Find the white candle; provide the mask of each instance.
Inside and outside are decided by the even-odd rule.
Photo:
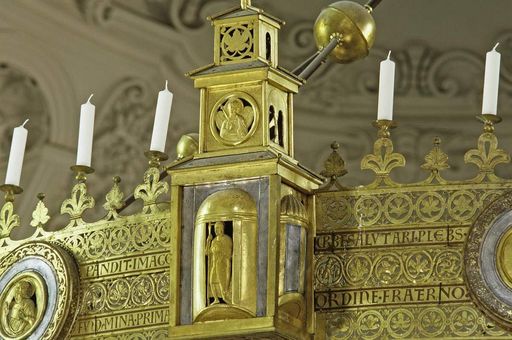
[[[81,105],[80,124],[77,155],[76,165],[88,166],[89,168],[91,165],[92,148],[93,140],[94,127],[95,111],[95,107],[90,101],[93,95],[91,95],[86,103]]]
[[[156,151],[165,152],[165,147],[170,116],[171,107],[172,107],[173,94],[167,89],[168,83],[166,80],[165,89],[159,92],[154,123],[150,151]]]
[[[394,87],[395,69],[395,63],[390,60],[391,51],[390,51],[386,60],[382,61],[380,64],[379,94],[378,101],[378,120],[392,120],[393,118]]]
[[[5,184],[7,184],[19,186],[26,144],[28,132],[23,126],[28,122],[28,118],[21,126],[15,128],[13,133],[11,146],[7,170]]]
[[[496,51],[497,46],[498,48],[499,42],[493,49],[493,50],[487,53],[486,58],[485,74],[484,87],[483,97],[482,114],[492,114],[496,115],[497,113],[498,92],[499,88],[500,66],[500,61],[501,57],[500,53]]]

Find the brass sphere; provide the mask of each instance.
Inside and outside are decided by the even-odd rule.
[[[330,59],[339,63],[348,63],[364,57],[368,55],[370,48],[374,45],[376,27],[375,22],[371,14],[367,8],[357,3],[350,1],[340,1],[332,4],[322,10],[315,23],[314,34],[317,46],[320,50],[329,43],[333,37],[339,37],[343,40],[334,50],[330,55]]]
[[[192,133],[181,136],[178,142],[176,147],[177,155],[177,159],[180,160],[184,158],[192,156],[198,152],[199,146],[199,135],[196,133]]]

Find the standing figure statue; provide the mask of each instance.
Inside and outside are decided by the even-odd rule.
[[[214,298],[213,304],[221,303],[219,299],[222,299],[224,303],[229,303],[228,291],[229,291],[231,280],[231,269],[232,249],[233,247],[231,238],[224,233],[224,222],[216,222],[214,226],[215,236],[212,241],[211,223],[210,223],[205,252],[208,257],[209,261],[208,279],[210,291],[210,295]]]
[[[31,298],[35,292],[33,285],[27,281],[23,280],[18,282],[14,288],[14,298],[8,305],[7,303],[3,306],[4,310],[4,316],[1,318],[6,318],[7,329],[13,336],[20,336],[30,329],[30,327],[34,324],[36,317],[36,307],[34,302]]]

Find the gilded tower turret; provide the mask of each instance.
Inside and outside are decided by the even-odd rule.
[[[171,266],[171,294],[175,297],[170,310],[170,335],[177,338],[238,337],[251,333],[251,337],[301,339],[311,337],[314,332],[313,291],[311,271],[313,256],[314,218],[312,193],[321,183],[320,179],[293,159],[293,95],[297,93],[303,80],[278,66],[278,33],[284,22],[251,5],[250,1],[241,1],[240,5],[210,18],[214,28],[214,63],[189,73],[201,95],[199,146],[197,154],[185,158],[168,169],[172,185],[172,223],[177,226],[173,236],[175,252]]]
[[[293,157],[293,94],[297,93],[302,81],[296,76],[280,67],[278,63],[278,34],[284,22],[251,5],[249,1],[242,1],[241,6],[223,12],[209,18],[212,22],[215,31],[214,44],[214,63],[189,73],[195,85],[201,92],[200,147],[200,153],[235,153],[271,149],[278,153]]]
[[[475,147],[466,152],[463,159],[476,170],[473,178],[449,179],[444,174],[451,164],[437,136],[420,169],[427,171],[419,182],[404,182],[396,170],[406,165],[406,157],[394,146],[390,130],[398,124],[390,119],[392,111],[385,112],[374,124],[378,131],[371,153],[363,156],[360,167],[373,173],[369,184],[349,187],[342,178],[347,172],[336,141],[321,173],[328,181],[322,187],[320,178],[293,158],[293,94],[328,58],[344,64],[365,57],[375,39],[375,23],[370,13],[382,0],[371,0],[364,6],[352,1],[337,1],[321,11],[313,30],[319,50],[290,73],[278,66],[278,34],[283,22],[242,0],[240,5],[210,18],[215,32],[213,64],[190,73],[201,96],[199,133],[184,134],[176,146],[177,159],[166,165],[165,138],[159,138],[145,154],[150,161],[141,181],[126,198],[118,175],[103,200],[103,218],[92,220],[88,213],[101,200],[89,192],[90,157],[72,167],[76,180],[56,217],[45,204],[45,194],[39,194],[30,222],[18,215],[14,199],[24,191],[19,183],[27,130],[22,126],[13,129],[12,177],[0,186],[6,199],[0,208],[0,339],[313,339],[413,339],[512,338],[512,178],[501,177],[499,167],[509,165],[512,156],[500,145],[494,126],[502,120],[496,113],[497,83],[490,88],[496,97],[485,95],[494,108],[476,116],[484,125]],[[164,137],[172,96],[166,89],[159,94],[154,136]],[[499,53],[493,49],[486,58],[486,79],[499,80]],[[394,63],[386,59],[382,79],[393,79]],[[94,105],[83,104],[86,123],[94,119]],[[22,240],[14,237],[19,230],[29,227],[32,235]],[[393,90],[393,82],[379,81],[379,88]],[[86,135],[93,136],[91,124],[86,124]]]

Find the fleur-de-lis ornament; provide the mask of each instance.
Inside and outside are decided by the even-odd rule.
[[[495,174],[495,167],[499,164],[506,163],[510,163],[511,159],[510,154],[504,150],[498,148],[498,139],[494,133],[485,132],[479,136],[477,149],[470,150],[465,154],[464,159],[465,163],[473,163],[479,168],[479,174],[471,181],[480,182],[487,178],[491,182],[497,182],[503,180]]]
[[[94,198],[88,193],[87,188],[85,182],[80,182],[75,184],[72,190],[71,195],[69,199],[64,200],[61,206],[61,214],[68,214],[70,217],[70,222],[67,227],[77,226],[85,223],[82,218],[83,212],[88,209],[94,208],[95,204]]]
[[[341,156],[339,155],[338,150],[340,146],[338,142],[333,142],[331,145],[332,152],[331,153],[324,163],[324,169],[319,173],[330,180],[320,191],[325,191],[329,190],[334,185],[338,190],[342,190],[343,186],[338,182],[338,179],[348,173],[345,167],[345,163]]]
[[[119,216],[117,210],[121,209],[124,205],[124,200],[123,202],[124,195],[120,188],[119,184],[121,180],[119,176],[115,176],[113,179],[113,185],[111,189],[106,196],[106,201],[103,206],[107,213],[106,220],[117,219]]]
[[[441,141],[440,137],[435,137],[432,150],[425,156],[425,163],[421,165],[421,168],[431,172],[430,177],[424,182],[431,183],[435,179],[439,183],[444,183],[444,180],[439,173],[443,170],[450,168],[448,161],[448,157],[446,153],[442,151],[440,147]]]
[[[49,221],[50,217],[48,213],[48,209],[44,203],[43,201],[45,197],[45,194],[41,193],[37,194],[38,202],[35,209],[32,214],[32,219],[30,223],[31,226],[35,228],[40,228],[42,229],[46,224]]]
[[[376,179],[369,187],[376,187],[383,183],[387,185],[393,185],[394,183],[389,176],[390,172],[395,168],[405,166],[405,158],[402,154],[393,152],[394,148],[391,139],[387,138],[378,138],[374,145],[374,150],[373,154],[369,154],[364,157],[361,163],[361,169],[364,170],[366,169],[371,170],[376,174]]]
[[[157,204],[157,200],[159,196],[168,192],[168,183],[160,181],[160,170],[156,167],[151,167],[144,174],[144,183],[137,186],[134,192],[134,197],[137,199],[142,199],[144,203],[143,209],[143,213],[150,213],[154,211],[158,211]]]
[[[14,211],[14,206],[12,202],[6,202],[0,211],[0,240],[9,237],[12,230],[15,228],[20,226],[20,218]]]

